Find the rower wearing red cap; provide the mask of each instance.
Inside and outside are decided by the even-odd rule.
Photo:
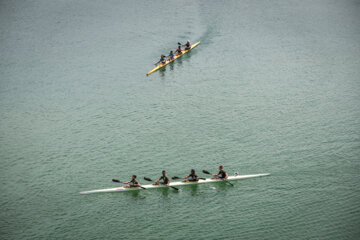
[[[217,174],[212,175],[215,177],[212,179],[227,179],[228,177],[228,173],[227,175],[226,171],[223,170],[223,166],[221,164],[219,167],[219,173]]]

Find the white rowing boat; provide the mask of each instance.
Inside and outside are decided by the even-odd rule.
[[[207,178],[207,179],[203,180],[201,179],[197,182],[172,182],[168,185],[170,186],[162,185],[152,185],[154,184],[146,185],[142,185],[143,188],[138,187],[128,188],[121,187],[93,190],[80,192],[80,194],[102,193],[115,192],[121,192],[128,191],[141,190],[144,188],[146,189],[163,188],[171,186],[173,187],[178,186],[191,185],[205,183],[220,182],[224,182],[224,180]],[[238,180],[243,179],[258,177],[267,176],[271,174],[269,173],[266,173],[262,174],[257,174],[245,175],[229,176],[227,180],[228,181]]]

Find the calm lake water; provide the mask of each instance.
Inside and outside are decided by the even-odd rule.
[[[144,1],[116,0],[76,1],[17,0],[0,2],[0,182],[0,239],[187,239],[360,239],[360,1],[309,1],[234,1]],[[132,192],[79,195],[80,191],[122,186],[110,181],[113,177],[126,182],[135,173],[144,185],[143,177],[158,178],[164,168],[170,176],[185,176],[193,167],[203,178],[202,169],[214,172],[221,163],[230,174],[272,173],[269,177],[257,178],[233,182],[234,187],[221,183],[180,187],[179,193],[172,189],[145,190]],[[161,71],[145,76],[162,54],[166,54],[188,39],[192,42],[202,41],[199,46]]]

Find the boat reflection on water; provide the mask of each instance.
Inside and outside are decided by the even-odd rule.
[[[173,71],[174,69],[174,62],[171,62],[169,65],[170,71]]]
[[[163,68],[159,69],[160,77],[164,77],[166,72],[166,69],[169,68],[169,71],[174,71],[174,67],[176,63],[177,64],[182,65],[182,60],[180,57],[178,61],[174,61],[168,64],[168,65]]]
[[[166,68],[163,68],[159,70],[159,73],[161,78],[165,77]]]
[[[123,195],[128,196],[132,198],[138,198],[136,199],[140,198],[144,198],[146,197],[142,195],[141,196],[140,191],[128,191],[123,193],[125,194]]]
[[[190,185],[190,192],[191,196],[193,196],[197,195],[198,191],[198,186],[200,186],[196,184],[194,185]]]
[[[163,197],[168,197],[169,196],[170,188],[162,188],[158,190],[162,191],[161,192]]]
[[[183,62],[183,58],[180,58],[176,61],[177,65],[182,65]]]
[[[219,182],[219,183],[215,185],[216,184],[211,184],[214,186],[210,186],[214,189],[218,191],[223,191],[229,189],[229,187],[233,187],[225,182]]]

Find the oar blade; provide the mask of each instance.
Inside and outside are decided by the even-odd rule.
[[[149,178],[145,177],[144,176],[144,180],[149,181],[151,181],[152,183],[153,180]]]
[[[112,179],[113,183],[114,182],[120,183],[120,181],[116,179]]]
[[[234,186],[232,183],[227,180],[224,180],[225,182],[231,184],[229,185]]]
[[[206,174],[210,174],[211,173],[206,170],[202,170],[202,172]]]
[[[180,179],[180,177],[174,176],[171,178],[174,180]]]

